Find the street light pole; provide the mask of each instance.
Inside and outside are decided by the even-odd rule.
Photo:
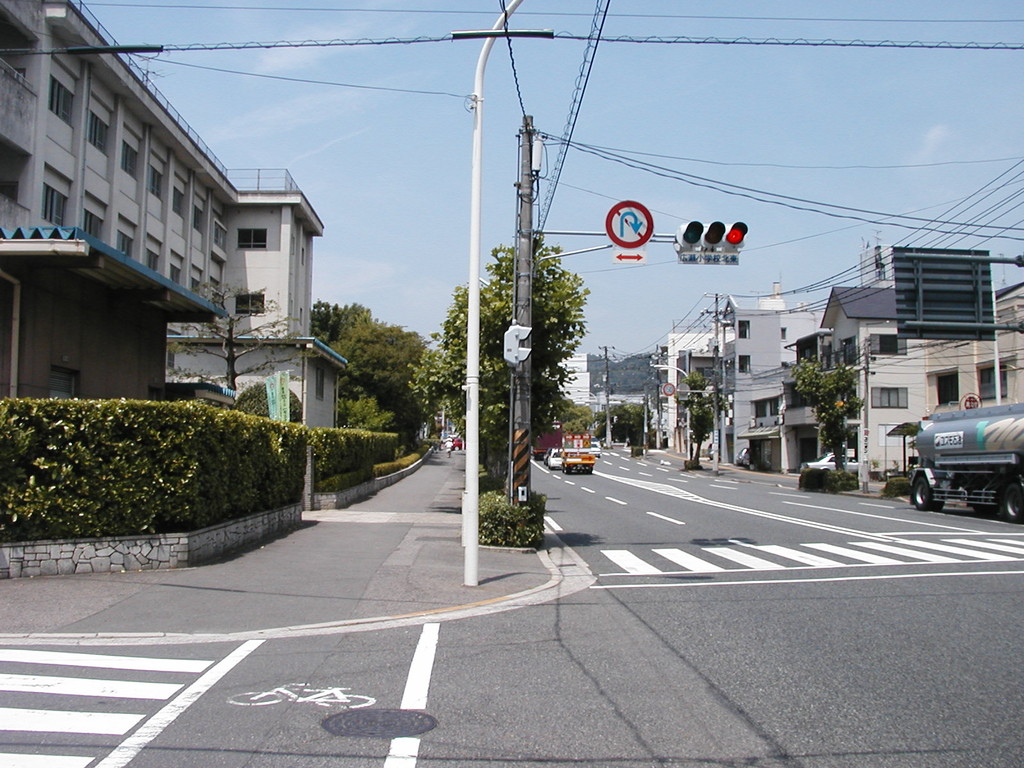
[[[491,32],[494,36],[486,37],[479,55],[475,73],[474,89],[469,102],[474,115],[472,139],[472,155],[469,266],[467,306],[467,351],[465,389],[466,397],[465,485],[463,505],[464,585],[479,586],[479,472],[480,450],[479,425],[480,353],[480,286],[482,187],[483,127],[483,87],[486,64],[498,32],[503,30],[508,18],[523,1],[510,0],[504,12],[500,14]]]

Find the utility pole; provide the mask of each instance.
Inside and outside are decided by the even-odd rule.
[[[719,424],[720,426],[720,354],[718,334],[719,324],[719,294],[715,293],[715,299],[713,341],[713,430],[714,437],[712,441],[713,467],[712,471],[714,476],[719,476],[719,455],[721,450]]]
[[[611,424],[610,403],[611,387],[608,351],[611,347],[605,346],[601,347],[604,353],[605,370],[604,383],[605,381],[606,404],[606,439],[608,448],[612,448],[612,437]]]
[[[524,115],[520,138],[520,178],[517,184],[518,208],[516,249],[514,263],[513,288],[513,323],[526,328],[532,328],[532,290],[534,237],[533,228],[533,209],[535,201],[535,177],[532,153],[535,134],[531,116]],[[509,488],[511,504],[528,502],[530,490],[531,424],[531,380],[532,366],[529,352],[513,367],[511,381],[512,385],[510,421],[511,426]],[[531,336],[527,336],[524,343],[527,349],[532,346]]]
[[[869,447],[870,443],[869,432],[869,418],[871,398],[870,381],[871,341],[869,337],[865,340],[864,353],[864,364],[863,368],[864,376],[863,399],[862,449],[859,464],[859,472],[862,482],[862,491],[866,494],[869,490],[870,473],[869,458]],[[845,466],[846,457],[843,457]]]

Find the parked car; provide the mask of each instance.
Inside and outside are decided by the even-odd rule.
[[[737,454],[734,462],[736,466],[741,467],[749,468],[751,464],[750,451],[749,447],[743,447]]]
[[[545,465],[550,469],[558,471],[561,471],[563,462],[561,449],[553,448],[547,451],[544,460]]]
[[[452,449],[457,450],[462,450],[464,446],[463,439],[459,436],[454,436],[452,439]]]
[[[821,469],[836,469],[835,460],[835,454],[832,452],[828,452],[818,459],[812,462],[804,462],[800,468]],[[847,459],[845,466],[846,471],[850,472],[857,473],[859,469],[859,462],[854,459]]]

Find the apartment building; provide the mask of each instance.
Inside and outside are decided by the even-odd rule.
[[[322,234],[323,223],[286,171],[230,173],[127,54],[95,50],[115,42],[85,6],[72,1],[0,0],[0,233],[0,394],[15,396],[164,398],[167,326],[213,321],[238,310],[209,300],[208,287],[237,286],[250,312],[261,302],[273,302],[287,318],[288,336],[309,342],[313,239]],[[344,361],[329,351],[303,342],[296,349],[312,346],[319,372],[305,371],[307,376],[324,378],[323,388],[333,399],[335,374]]]

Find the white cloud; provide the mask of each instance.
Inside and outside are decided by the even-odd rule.
[[[954,135],[947,125],[934,125],[926,132],[917,151],[914,155],[915,162],[928,162],[942,158],[941,153]]]

